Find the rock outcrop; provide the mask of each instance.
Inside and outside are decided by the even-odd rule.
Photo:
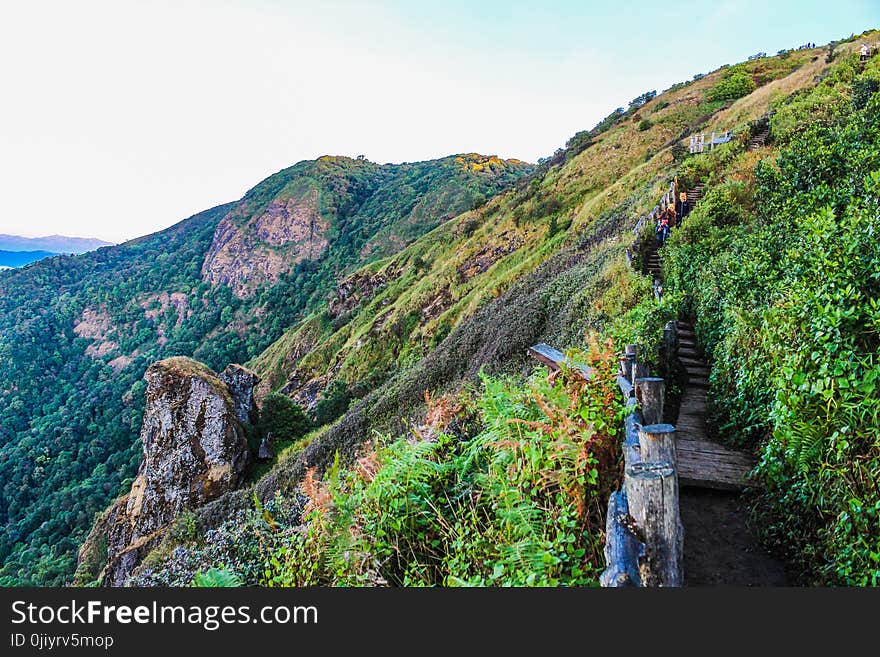
[[[106,535],[107,557],[103,573],[103,584],[110,586],[122,586],[131,572],[157,543],[163,530],[182,512],[202,505],[237,487],[242,479],[250,457],[241,418],[252,419],[254,374],[242,367],[232,366],[225,371],[222,379],[204,365],[187,358],[172,358],[152,364],[146,373],[146,406],[141,433],[144,459],[129,494],[117,501],[106,516],[92,531]]]
[[[229,364],[218,377],[226,385],[232,398],[236,417],[241,424],[255,424],[257,419],[257,409],[254,394],[254,390],[260,380],[259,376],[251,370],[238,364]]]
[[[238,298],[248,298],[262,284],[276,282],[298,262],[318,259],[328,246],[327,234],[331,224],[320,214],[318,192],[312,189],[299,197],[273,199],[260,214],[254,216],[248,202],[243,201],[225,216],[217,226],[212,243],[203,263],[202,278],[205,282],[229,286]]]
[[[466,281],[486,271],[502,258],[521,248],[525,244],[522,236],[512,231],[508,231],[498,237],[499,244],[486,244],[457,268],[462,280]]]
[[[382,288],[399,277],[402,271],[402,267],[398,262],[394,262],[374,274],[367,269],[354,273],[339,283],[333,297],[328,303],[328,312],[331,317],[336,318],[355,309],[362,302],[372,297]]]

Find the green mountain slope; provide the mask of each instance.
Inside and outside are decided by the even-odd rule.
[[[287,524],[275,556],[288,564],[274,583],[488,583],[492,576],[470,573],[467,578],[450,565],[457,557],[476,564],[489,548],[468,541],[478,526],[500,531],[500,541],[511,524],[476,521],[468,533],[457,532],[463,514],[490,512],[479,504],[458,506],[456,500],[496,494],[499,505],[524,491],[485,489],[487,473],[479,460],[502,443],[524,440],[500,429],[511,422],[547,422],[554,404],[536,410],[523,395],[561,397],[534,383],[519,391],[476,380],[478,371],[521,376],[535,369],[524,355],[526,347],[542,339],[562,347],[584,344],[587,332],[643,345],[649,358],[666,320],[704,306],[707,326],[748,321],[741,313],[724,314],[729,304],[749,297],[741,284],[722,296],[708,260],[705,277],[687,280],[687,271],[669,273],[676,283],[663,306],[655,302],[648,279],[626,268],[623,258],[637,217],[651,209],[676,174],[684,185],[702,183],[730,202],[716,205],[711,191],[692,223],[715,238],[715,228],[736,224],[743,244],[762,222],[779,221],[776,231],[795,217],[753,215],[760,204],[739,189],[753,190],[760,169],[767,176],[780,167],[795,188],[804,191],[815,181],[836,198],[850,194],[856,178],[830,174],[820,179],[795,165],[800,134],[816,125],[832,125],[846,116],[855,95],[864,96],[859,121],[876,108],[876,64],[861,70],[852,40],[837,47],[794,51],[726,67],[659,95],[648,94],[581,134],[515,188],[435,229],[397,254],[364,267],[342,281],[327,306],[293,327],[249,363],[265,377],[263,394],[278,389],[313,407],[320,420],[339,420],[288,446],[254,487],[229,494],[193,514],[193,536],[170,536],[140,575],[142,583],[187,583],[195,570],[211,564],[211,549],[202,542],[206,528],[222,528],[211,537],[237,556],[226,562],[254,584],[264,575],[255,544],[266,539],[265,508],[251,512],[254,491],[267,504],[279,493],[293,503],[270,511]],[[479,397],[478,408],[450,430],[452,442],[424,440],[426,396]],[[685,139],[693,132],[733,131],[733,140],[710,155],[688,156]],[[749,151],[749,139],[769,116],[777,145]],[[352,544],[366,551],[364,570],[352,573],[339,559]],[[546,507],[516,526],[522,532],[554,521]],[[596,562],[568,571],[572,583],[590,579]],[[737,250],[737,262],[747,270],[760,262],[753,250]],[[840,170],[841,151],[816,161],[831,172]],[[857,156],[861,175],[877,168],[872,156]],[[602,505],[602,488],[589,490],[589,503]],[[680,239],[706,240],[687,226]],[[383,531],[383,538],[363,535],[365,525]],[[538,488],[547,482],[540,478],[517,483]],[[168,548],[176,543],[186,547],[167,560]],[[553,558],[585,558],[559,549]],[[772,380],[762,381],[762,395],[772,389]],[[558,583],[559,570],[541,582]],[[731,244],[723,239],[710,247],[719,250]],[[765,414],[760,420],[765,430],[773,419]],[[767,198],[785,193],[768,187]],[[822,512],[837,516],[843,509],[829,508]],[[719,225],[706,228],[702,215]],[[734,368],[723,376],[745,375]],[[372,452],[370,439],[383,443]],[[331,509],[315,515],[316,505]]]
[[[731,106],[731,99],[716,99],[712,91],[730,75],[726,67],[686,86],[681,85],[641,106],[650,93],[635,101],[627,112],[617,111],[593,131],[576,134],[566,151],[558,154],[517,189],[436,229],[399,254],[355,272],[340,285],[327,307],[294,327],[250,364],[264,377],[265,388],[280,389],[310,408],[320,400],[320,392],[336,381],[332,392],[343,399],[361,396],[397,372],[431,354],[449,333],[550,259],[565,259],[573,247],[578,257],[585,257],[573,244],[594,245],[621,232],[637,213],[649,209],[683,153],[678,141],[695,130],[747,120],[767,111],[765,86],[794,72],[802,77],[822,68],[812,51],[802,51],[783,59],[767,59],[743,64],[763,100],[743,99]],[[561,322],[550,330],[570,341],[590,325],[589,317],[580,317],[592,296],[594,282],[582,290],[573,289],[553,302],[567,305]],[[484,337],[478,341],[484,354],[497,348],[511,354],[541,333],[547,312],[543,309],[538,315],[503,324],[503,332],[512,334],[523,322],[528,328],[505,339]],[[510,298],[498,307],[506,315],[518,309],[521,302]],[[472,374],[484,361],[473,362],[473,354],[466,355]],[[598,252],[588,248],[590,258],[599,259]]]
[[[526,163],[470,154],[421,163],[378,165],[362,159],[327,157],[295,165],[268,178],[235,203],[208,210],[160,233],[80,256],[55,258],[0,275],[0,548],[0,582],[11,584],[61,584],[72,575],[76,549],[96,514],[129,485],[142,453],[137,437],[143,408],[143,373],[151,362],[171,355],[193,356],[217,369],[253,357],[329,294],[349,269],[405,246],[408,241],[499,191],[532,169]]]

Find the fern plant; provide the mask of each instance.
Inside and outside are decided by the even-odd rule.
[[[242,585],[240,577],[233,571],[229,569],[220,567],[222,568],[212,568],[204,572],[195,573],[192,583],[192,587],[204,587],[217,588],[238,587]]]

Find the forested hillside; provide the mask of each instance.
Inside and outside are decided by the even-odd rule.
[[[761,458],[755,516],[769,542],[786,551],[805,582],[877,583],[880,546],[875,478],[878,432],[874,386],[879,298],[873,242],[878,223],[878,59],[861,64],[852,41],[752,58],[656,94],[648,91],[572,141],[513,189],[445,223],[389,258],[365,266],[342,281],[328,304],[294,325],[249,364],[264,377],[264,412],[295,399],[312,410],[313,431],[304,422],[273,424],[280,451],[245,487],[180,517],[131,581],[143,584],[188,584],[194,580],[273,585],[342,584],[382,585],[591,584],[601,568],[601,537],[607,493],[618,484],[620,401],[611,382],[619,344],[637,342],[650,360],[660,344],[662,323],[676,317],[696,319],[697,335],[710,360],[715,432],[734,443],[749,445]],[[626,266],[624,257],[637,217],[651,208],[675,176],[683,188],[702,183],[708,194],[665,248],[666,291],[658,304],[647,277]],[[541,340],[582,350],[575,355],[599,374],[587,383],[565,375],[550,382],[525,359],[525,348]],[[701,131],[731,132],[732,140],[708,153],[688,154],[687,137]],[[79,583],[91,582],[100,572],[100,554],[82,565]],[[751,148],[752,138],[769,125],[769,139]],[[86,546],[89,555],[100,553],[99,531]]]
[[[295,321],[321,303],[350,268],[397,250],[419,235],[467,209],[480,204],[530,170],[525,163],[469,154],[420,163],[381,166],[362,159],[327,157],[297,164],[268,178],[235,203],[208,210],[159,233],[83,255],[54,257],[22,270],[0,272],[0,548],[0,584],[60,584],[71,579],[77,549],[97,512],[129,487],[140,460],[141,447],[137,437],[143,412],[144,372],[149,364],[166,356],[191,355],[218,369],[254,357]]]

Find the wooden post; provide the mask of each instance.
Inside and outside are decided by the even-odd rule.
[[[629,361],[627,373],[627,378],[631,383],[635,384],[635,380],[638,375],[636,370],[637,366],[637,360],[638,348],[636,344],[626,344],[624,355]]]
[[[670,424],[646,424],[639,428],[639,438],[641,459],[646,462],[661,461],[669,462],[673,468],[677,468],[677,458],[675,446],[675,427]]]
[[[672,367],[672,360],[675,353],[676,330],[674,321],[668,321],[663,330],[663,337],[665,366],[667,373],[671,371]]]
[[[604,550],[605,561],[607,566],[600,576],[600,584],[604,587],[640,586],[639,565],[639,553],[640,541],[633,533],[626,522],[629,517],[628,504],[624,493],[618,491],[611,494],[609,501],[606,525],[606,538]]]
[[[638,378],[648,377],[649,371],[648,366],[642,363],[636,362],[633,367],[633,381]]]
[[[642,587],[677,587],[683,585],[682,562],[683,531],[680,522],[677,478],[673,466],[667,462],[643,462],[631,466],[626,472],[626,487],[629,510],[641,532],[645,547],[645,555],[640,559],[639,568]]]
[[[632,384],[631,377],[632,372],[629,358],[623,356],[619,358],[620,372],[623,377]]]
[[[636,379],[635,394],[638,403],[641,408],[642,415],[644,423],[648,425],[653,425],[660,424],[663,419],[663,412],[665,396],[665,382],[663,378],[655,377],[641,377]]]

